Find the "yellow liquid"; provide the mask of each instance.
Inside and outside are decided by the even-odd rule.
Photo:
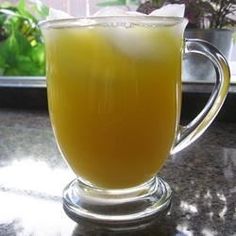
[[[48,69],[47,73],[49,106],[51,119],[55,134],[61,150],[69,165],[77,175],[97,186],[112,189],[132,187],[145,182],[157,173],[168,156],[175,137],[180,107],[181,61],[181,53],[182,43],[181,36],[174,36],[175,26],[157,27],[136,26],[126,28],[122,28],[95,26],[91,27],[49,28],[45,32]]]

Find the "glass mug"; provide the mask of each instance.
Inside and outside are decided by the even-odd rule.
[[[77,176],[64,190],[63,197],[64,208],[69,216],[74,220],[81,219],[108,224],[113,223],[129,223],[150,218],[167,209],[171,201],[171,190],[168,184],[156,175],[169,155],[180,151],[198,138],[212,122],[222,105],[228,92],[230,76],[227,62],[217,49],[206,42],[198,40],[183,40],[183,35],[187,20],[183,18],[170,17],[128,16],[126,17],[103,17],[79,19],[55,20],[44,22],[41,26],[45,40],[47,63],[47,83],[50,117],[57,141],[64,158]],[[210,98],[204,109],[191,123],[184,127],[179,125],[181,106],[181,79],[183,54],[196,53],[206,56],[214,65],[216,72],[216,82]]]

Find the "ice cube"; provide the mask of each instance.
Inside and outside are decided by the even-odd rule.
[[[127,15],[127,11],[121,8],[115,7],[106,7],[102,8],[93,15],[95,17],[112,16],[125,16]]]
[[[93,16],[95,17],[102,16],[100,17],[107,16],[142,16],[146,14],[144,14],[139,12],[133,11],[126,11],[128,10],[124,8],[114,7],[105,7],[95,13]]]
[[[184,16],[185,6],[184,4],[168,4],[150,13],[149,16],[156,16],[175,17],[182,17]],[[134,11],[127,11],[127,9],[118,7],[105,7],[103,8],[102,8],[93,15],[94,17],[103,16],[145,16],[146,14]]]
[[[183,4],[168,4],[156,10],[155,10],[148,15],[151,16],[155,16],[172,17],[184,17],[185,7],[185,5]]]
[[[95,17],[106,16],[124,16],[120,22],[119,21],[114,24],[115,27],[101,29],[101,34],[106,37],[113,46],[117,48],[128,56],[136,58],[153,58],[157,59],[157,57],[161,58],[165,56],[166,52],[169,52],[170,50],[162,48],[165,43],[160,43],[161,46],[159,47],[156,42],[153,38],[152,31],[146,27],[142,26],[132,25],[128,18],[126,20],[125,16],[144,16],[148,17],[159,16],[173,16],[183,17],[185,6],[184,4],[171,4],[165,6],[160,9],[154,11],[148,16],[142,13],[130,11],[123,9],[115,7],[108,7],[104,8],[99,11],[94,15]],[[175,27],[170,33],[176,35],[176,37],[181,36],[185,24],[180,24],[179,27]],[[162,38],[163,34],[161,29],[156,28],[154,38]],[[152,51],[154,48],[158,49],[158,54]],[[142,22],[140,20],[140,25]]]
[[[185,5],[183,4],[170,4],[163,6],[163,7],[156,10],[155,10],[149,14],[150,17],[153,16],[172,17],[179,17],[183,18],[184,16],[185,9]],[[182,37],[182,35],[186,26],[188,22],[187,18],[186,20],[185,18],[182,23],[177,25],[177,26],[173,32],[174,33],[176,37]]]
[[[67,13],[63,11],[51,8],[49,9],[49,13],[47,17],[47,20],[61,19],[65,19],[72,18],[72,16]]]
[[[169,56],[172,51],[168,49],[168,45],[165,41],[166,37],[163,37],[163,30],[155,28],[155,31],[151,30],[147,27],[131,25],[128,28],[125,23],[117,27],[101,28],[98,31],[102,37],[104,37],[107,41],[107,43],[124,55],[135,60],[148,60],[146,61],[160,60]],[[164,47],[166,44],[167,48]],[[166,36],[169,37],[169,35]]]

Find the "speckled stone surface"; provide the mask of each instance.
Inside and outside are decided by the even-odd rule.
[[[74,176],[61,157],[55,143],[47,112],[35,111],[19,111],[1,109],[0,114],[0,236],[22,235],[45,236],[96,235],[100,236],[107,235],[128,235],[187,236],[197,235],[210,236],[236,236],[236,123],[214,123],[198,141],[182,152],[169,158],[160,174],[171,185],[173,192],[173,198],[172,207],[167,216],[155,219],[151,222],[144,225],[140,224],[132,228],[127,229],[119,227],[103,227],[81,222],[77,224],[68,218],[62,209],[61,196],[62,189]]]

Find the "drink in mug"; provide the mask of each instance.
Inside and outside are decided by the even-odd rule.
[[[46,32],[47,46],[47,61],[50,65],[48,72],[48,90],[50,115],[57,139],[62,152],[67,161],[75,173],[86,180],[99,187],[115,189],[132,187],[143,183],[152,177],[161,167],[169,154],[175,134],[179,117],[180,101],[181,67],[181,52],[182,42],[181,37],[176,36],[177,25],[171,25],[167,27],[158,27],[142,25],[127,25],[119,24],[115,26],[110,25],[86,27],[75,27],[60,29],[51,29]]]

